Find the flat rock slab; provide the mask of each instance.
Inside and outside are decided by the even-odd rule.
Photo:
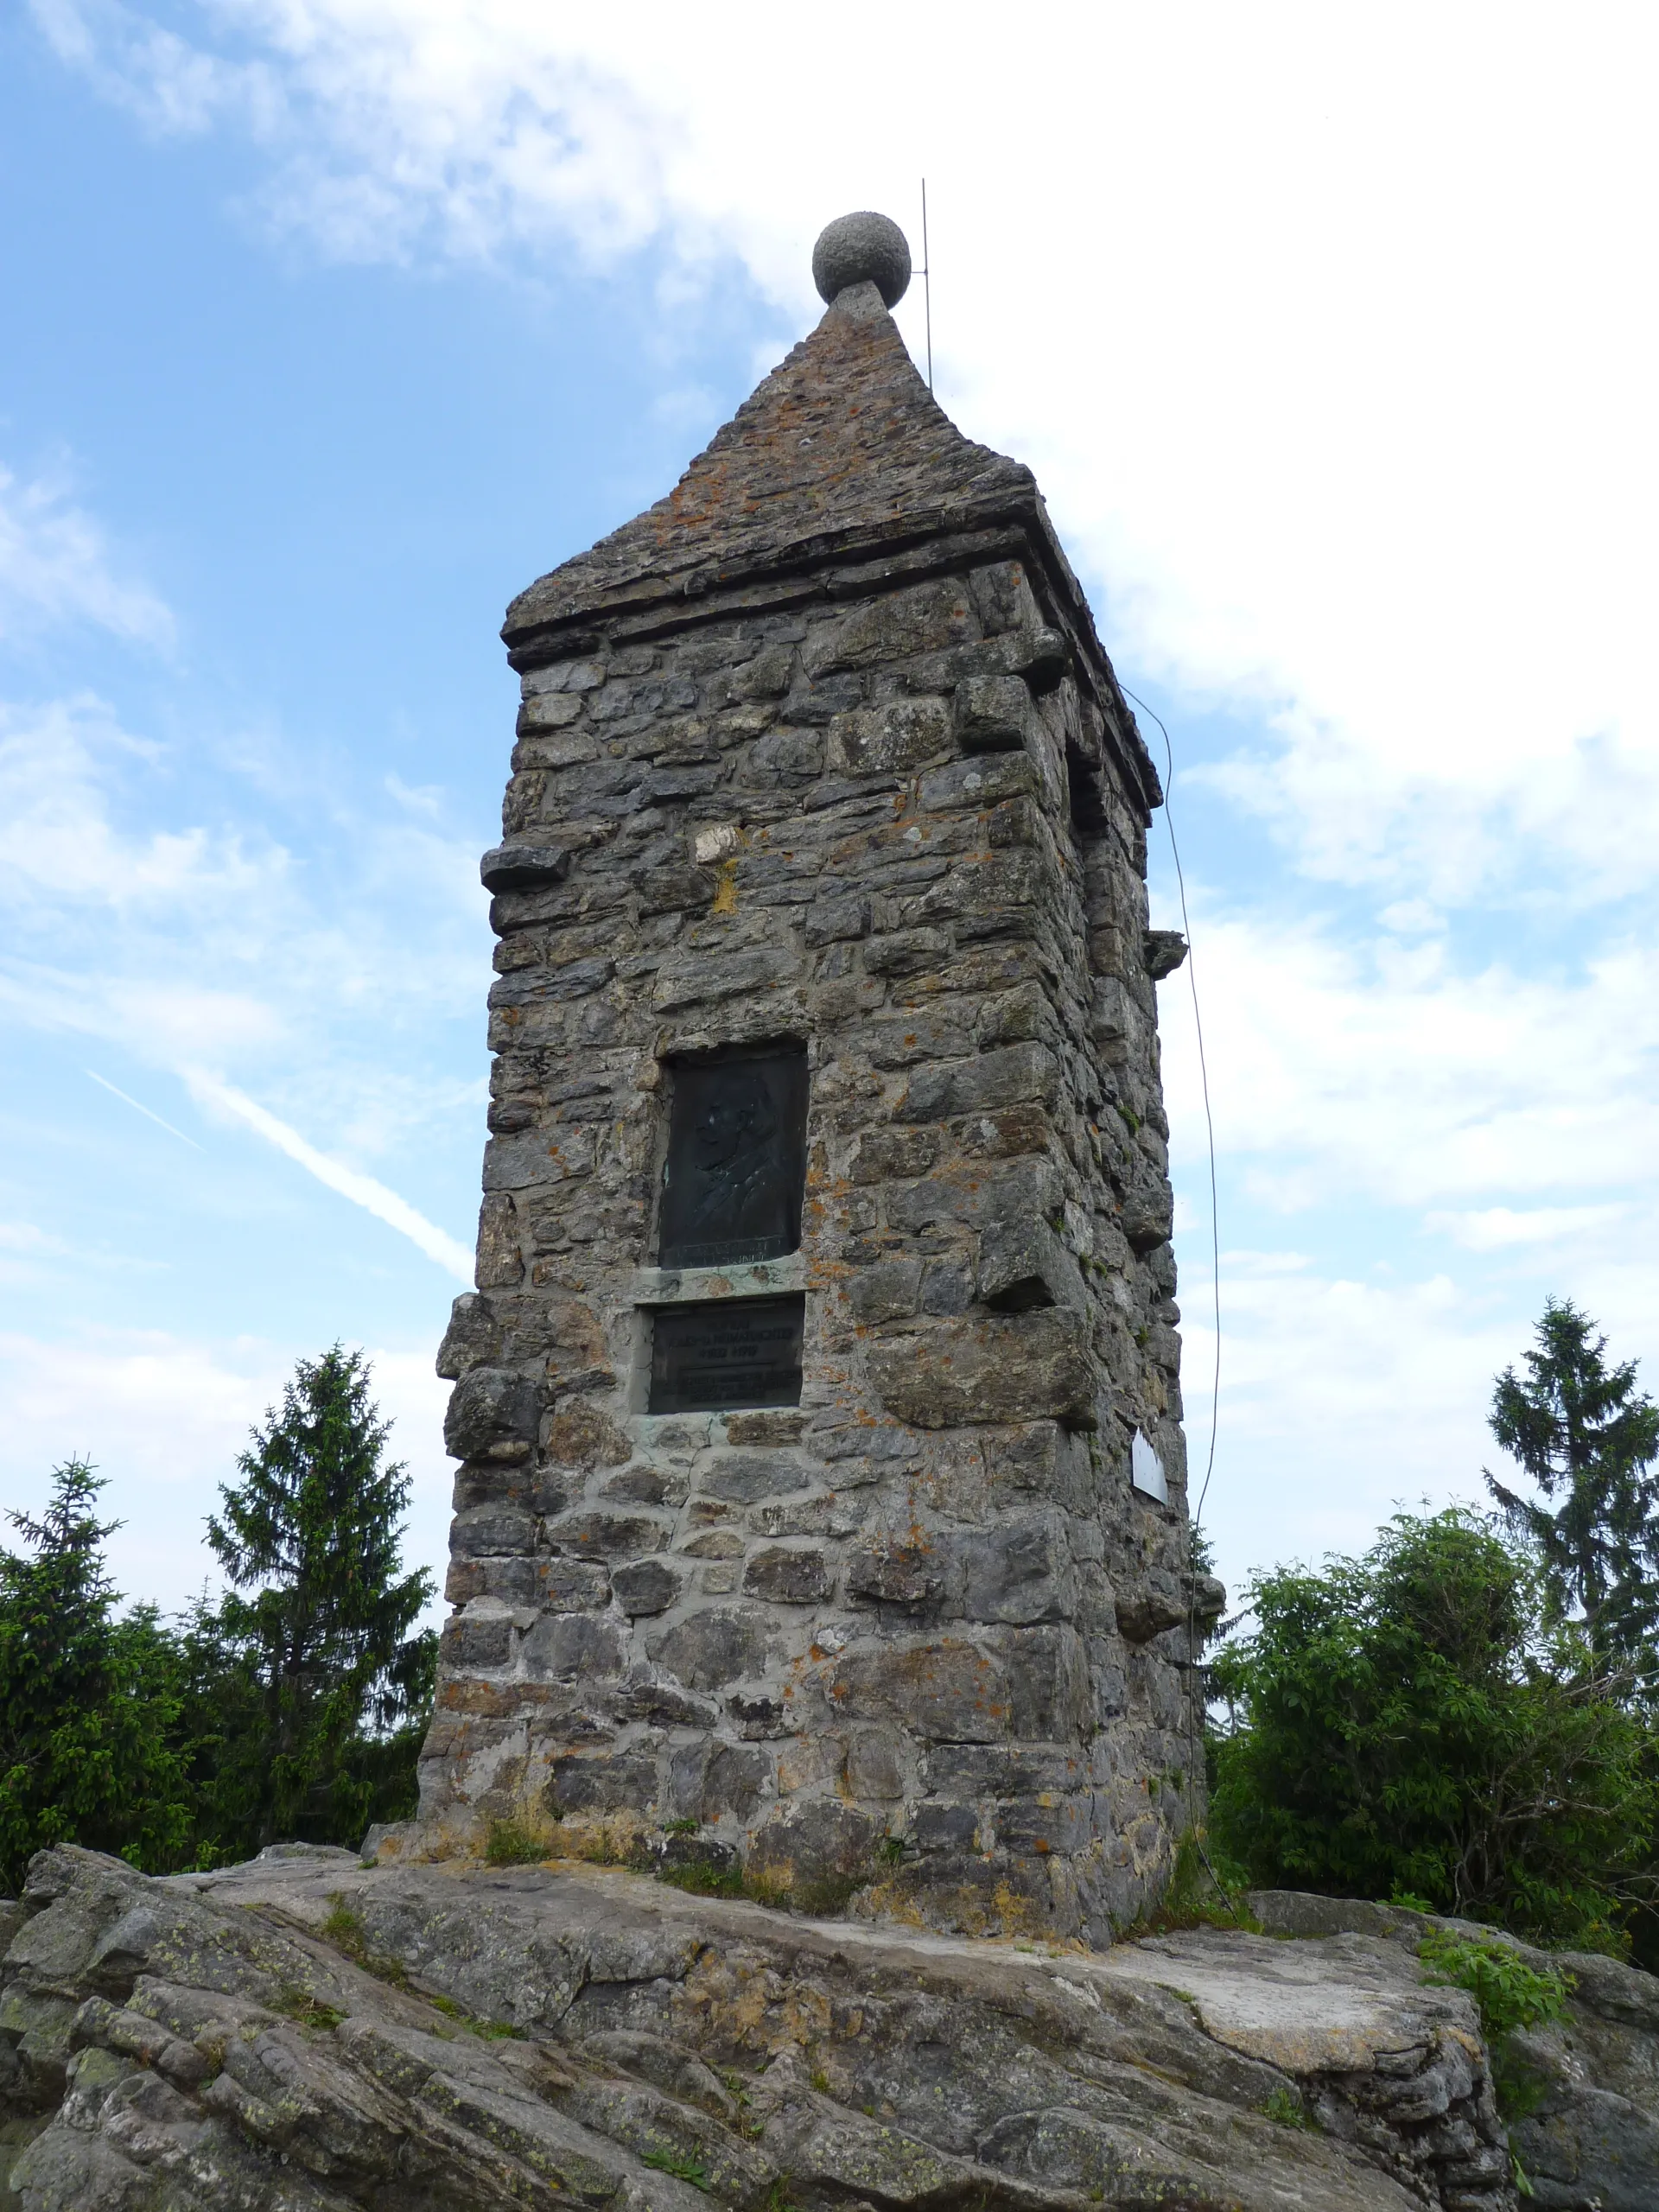
[[[883,1923],[796,1918],[743,1901],[696,1897],[632,1874],[567,1862],[497,1871],[473,1864],[365,1868],[347,1854],[288,1852],[216,1874],[150,1881],[99,1855],[65,1848],[37,1858],[0,1980],[0,2162],[20,2212],[481,2212],[584,2205],[688,2212],[710,2201],[744,2212],[974,2209],[974,2212],[1288,2212],[1512,2211],[1510,2169],[1472,2007],[1459,1993],[1421,1986],[1414,1955],[1399,1944],[1346,1934],[1290,1943],[1214,1930],[1150,1939],[1105,1952],[946,1937]]]
[[[1107,1955],[1103,1970],[1112,1975],[1178,1991],[1189,1999],[1205,2031],[1220,2043],[1298,2077],[1372,2070],[1446,2036],[1476,2056],[1482,2039],[1474,2001],[1461,1991],[1423,1985],[1414,1957],[1394,1944],[1351,1935],[1292,1942],[1238,1932],[1203,1929],[1125,1943]]]

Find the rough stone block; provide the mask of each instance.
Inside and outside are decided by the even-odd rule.
[[[1002,1848],[1020,1853],[1076,1854],[1086,1850],[1094,1839],[1093,1799],[1086,1796],[1044,1802],[1025,1797],[996,1806],[993,1815],[996,1843]]]
[[[748,1504],[766,1497],[793,1492],[807,1487],[809,1478],[805,1467],[794,1459],[774,1452],[747,1452],[721,1455],[699,1471],[696,1487],[707,1496],[731,1503]]]
[[[830,725],[831,759],[852,775],[908,772],[947,755],[952,750],[950,711],[943,699],[925,698],[893,700],[837,717]]]
[[[746,1740],[776,1740],[791,1734],[795,1724],[780,1695],[769,1690],[747,1690],[730,1693],[726,1699],[726,1707],[741,1734]]]
[[[798,1442],[806,1426],[807,1416],[798,1409],[780,1408],[734,1413],[725,1416],[725,1433],[731,1443],[742,1446],[785,1446]]]
[[[743,1587],[747,1595],[797,1605],[820,1602],[830,1595],[832,1580],[823,1554],[818,1551],[778,1547],[759,1551],[747,1560],[743,1577]]]
[[[1022,563],[1011,559],[975,568],[969,577],[969,588],[986,633],[990,636],[1035,627],[1040,621],[1040,612]]]
[[[611,1570],[610,1580],[618,1603],[632,1618],[662,1613],[677,1602],[682,1591],[681,1579],[665,1562],[655,1559],[632,1562]]]
[[[949,1559],[942,1545],[922,1538],[885,1534],[857,1545],[848,1555],[846,1586],[849,1596],[913,1612],[934,1610],[944,1601],[949,1581]]]
[[[893,1730],[855,1729],[848,1739],[845,1763],[847,1785],[855,1798],[878,1802],[891,1802],[903,1796],[905,1786],[900,1737]]]
[[[475,1557],[531,1554],[537,1548],[537,1524],[534,1514],[505,1503],[492,1503],[458,1511],[451,1522],[450,1551],[454,1557]]]
[[[580,1682],[614,1680],[625,1670],[626,1658],[626,1635],[620,1624],[611,1618],[586,1612],[548,1613],[524,1636],[521,1654],[527,1676],[533,1681]]]
[[[1088,1720],[1090,1696],[1086,1654],[1080,1637],[1070,1627],[1062,1625],[1003,1629],[988,1632],[988,1642],[994,1638],[1009,1691],[1010,1734],[1016,1738],[1075,1741],[1080,1738]]]
[[[825,1684],[832,1709],[846,1719],[893,1724],[930,1741],[997,1743],[1011,1734],[1011,1688],[1001,1654],[963,1638],[949,1637],[928,1641],[892,1641],[858,1645],[840,1656],[827,1671]]]
[[[838,671],[866,669],[969,641],[979,635],[979,624],[969,590],[952,580],[924,583],[878,597],[815,636],[802,653],[803,664],[817,679]]]
[[[511,1193],[503,1192],[487,1194],[480,1205],[475,1276],[479,1289],[515,1287],[522,1281],[524,1265],[520,1243],[516,1204]]]
[[[1064,1304],[1082,1310],[1085,1302],[1082,1275],[1075,1259],[1040,1214],[1017,1215],[1001,1210],[980,1231],[976,1274],[977,1295],[983,1303],[1001,1311],[1019,1312]]]
[[[664,962],[658,974],[652,995],[652,1005],[659,1012],[756,993],[765,993],[799,980],[803,966],[798,956],[789,950],[757,948],[720,956],[702,953]]]
[[[1156,1636],[1186,1622],[1190,1605],[1176,1577],[1169,1572],[1148,1567],[1135,1580],[1120,1586],[1116,1592],[1116,1629],[1127,1643],[1135,1645],[1147,1644]]]
[[[709,1610],[694,1614],[648,1637],[646,1648],[652,1661],[690,1689],[713,1690],[764,1670],[772,1639],[769,1618],[756,1607]]]
[[[806,1910],[834,1909],[870,1874],[874,1847],[881,1831],[878,1822],[855,1807],[832,1798],[794,1802],[771,1813],[753,1834],[745,1870],[748,1888],[767,1898],[791,1903]]]
[[[435,1360],[435,1372],[442,1378],[455,1381],[473,1367],[500,1363],[505,1332],[491,1300],[477,1293],[467,1293],[454,1300],[449,1320]]]
[[[954,699],[954,732],[958,747],[965,753],[1003,753],[1022,749],[1033,711],[1027,687],[1017,676],[988,676],[968,678],[958,686]]]
[[[631,1441],[608,1416],[589,1401],[578,1397],[564,1399],[556,1408],[544,1446],[546,1457],[557,1465],[585,1470],[599,1466],[620,1466],[630,1459],[632,1451]]]
[[[948,956],[951,947],[949,937],[940,930],[924,927],[872,936],[865,945],[864,959],[867,970],[873,975],[906,976],[937,968]]]
[[[902,1118],[917,1123],[988,1112],[1030,1100],[1052,1107],[1058,1090],[1059,1069],[1053,1054],[1041,1043],[1025,1043],[995,1050],[947,1066],[920,1069],[910,1078],[901,1105]]]
[[[556,1817],[626,1810],[643,1815],[655,1810],[658,1796],[657,1762],[653,1755],[639,1752],[574,1754],[554,1761],[544,1796],[548,1811]]]
[[[755,1748],[723,1743],[706,1738],[675,1748],[670,1756],[670,1795],[677,1816],[713,1822],[728,1815],[745,1822],[754,1814],[771,1781],[771,1764],[766,1753]]]
[[[446,1668],[462,1674],[475,1669],[504,1669],[511,1661],[513,1630],[512,1620],[503,1614],[482,1617],[463,1616],[447,1621],[440,1635],[441,1656]]]
[[[671,1532],[670,1523],[644,1516],[626,1516],[598,1510],[582,1510],[564,1516],[547,1525],[547,1540],[575,1558],[625,1559],[637,1554],[662,1549],[668,1544]]]
[[[752,784],[790,788],[813,783],[823,772],[825,747],[823,735],[817,731],[786,729],[775,730],[753,744],[746,766],[747,779]]]
[[[804,941],[810,949],[859,938],[868,933],[871,919],[870,901],[866,894],[853,893],[817,899],[806,913],[804,927]]]
[[[1077,1579],[1061,1518],[1051,1514],[960,1539],[964,1573],[963,1609],[969,1619],[978,1622],[1031,1623],[1071,1619],[1077,1605]]]
[[[865,1348],[870,1379],[887,1409],[906,1423],[926,1429],[1053,1417],[1077,1427],[1094,1424],[1096,1379],[1089,1351],[1085,1321],[1069,1309],[1057,1307],[1023,1314],[941,1321],[916,1334],[871,1340]]]
[[[489,1557],[479,1559],[455,1558],[451,1560],[445,1577],[443,1596],[453,1605],[462,1606],[477,1597],[493,1598],[516,1609],[536,1607],[542,1595],[536,1562],[529,1559]]]
[[[536,1561],[538,1601],[544,1610],[555,1612],[599,1610],[608,1603],[611,1592],[609,1578],[603,1565],[561,1558]]]
[[[462,1377],[452,1393],[444,1422],[444,1446],[450,1457],[465,1459],[504,1442],[533,1445],[538,1431],[543,1392],[537,1382],[508,1370],[477,1367]]]
[[[855,1319],[862,1323],[875,1323],[914,1315],[919,1305],[924,1262],[917,1257],[873,1262],[856,1273],[849,1287],[849,1302]]]
[[[937,814],[964,810],[984,810],[1007,801],[1037,793],[1038,774],[1027,754],[1012,753],[969,757],[925,774],[920,781],[918,797],[922,810]]]

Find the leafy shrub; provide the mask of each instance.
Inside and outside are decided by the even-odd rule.
[[[1294,2090],[1282,2086],[1270,2092],[1262,2108],[1263,2115],[1278,2125],[1310,2132],[1319,2132],[1319,2123],[1307,2110],[1302,2101]]]
[[[1449,1930],[1433,1930],[1418,1946],[1430,1983],[1462,1988],[1476,1998],[1484,2036],[1493,2043],[1517,2030],[1542,2024],[1561,2015],[1573,1982],[1567,1972],[1530,1967],[1510,1946],[1466,1938]]]
[[[1418,1947],[1431,1983],[1461,1987],[1474,1997],[1491,2055],[1495,2091],[1500,2114],[1508,2121],[1516,2121],[1539,2108],[1548,2093],[1548,2082],[1516,2050],[1510,2039],[1516,2031],[1547,2024],[1562,2012],[1573,1978],[1565,1971],[1531,1968],[1510,1946],[1465,1938],[1450,1930],[1433,1930]],[[1524,2194],[1533,2193],[1516,2159],[1516,2182]]]
[[[1534,1562],[1480,1514],[1455,1508],[1430,1517],[1396,1516],[1363,1558],[1332,1558],[1321,1571],[1285,1567],[1255,1579],[1248,1592],[1257,1628],[1217,1654],[1211,1679],[1232,1708],[1232,1726],[1215,1743],[1211,1834],[1255,1884],[1375,1898],[1408,1895],[1435,1910],[1500,1922],[1547,1940],[1580,1940],[1622,1922],[1644,1891],[1658,1799],[1646,1729],[1599,1669],[1582,1635],[1566,1624],[1548,1629]]]

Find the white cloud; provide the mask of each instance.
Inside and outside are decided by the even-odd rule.
[[[1224,1362],[1216,1470],[1205,1514],[1224,1574],[1237,1586],[1252,1567],[1363,1548],[1390,1511],[1456,1498],[1486,1504],[1482,1470],[1516,1476],[1486,1426],[1494,1378],[1529,1349],[1542,1292],[1518,1308],[1507,1286],[1441,1273],[1414,1280],[1363,1279],[1308,1268],[1297,1255],[1228,1253],[1222,1259]],[[1637,1262],[1588,1254],[1574,1293],[1605,1328],[1614,1357],[1641,1352],[1659,1333],[1659,1274],[1648,1239]],[[1201,1477],[1208,1440],[1209,1380],[1213,1353],[1206,1275],[1190,1264],[1183,1285],[1184,1384],[1190,1461]]]
[[[1216,1468],[1205,1516],[1224,1575],[1240,1584],[1249,1567],[1364,1548],[1379,1522],[1399,1504],[1413,1510],[1424,1497],[1480,1498],[1482,1464],[1495,1464],[1495,1448],[1484,1423],[1492,1376],[1521,1350],[1514,1325],[1478,1308],[1444,1275],[1406,1285],[1379,1285],[1265,1265],[1248,1272],[1223,1268],[1225,1350]],[[1186,1281],[1184,1362],[1191,1459],[1201,1476],[1207,1441],[1208,1382],[1214,1341],[1205,1321],[1205,1300]]]
[[[95,522],[69,500],[62,486],[46,479],[23,482],[0,467],[0,638],[14,639],[47,626],[90,621],[118,637],[158,647],[171,641],[174,626],[172,615],[160,598],[141,582],[121,579],[112,569],[103,531]]]
[[[64,1248],[60,1240],[52,1236],[32,1224],[0,1222],[0,1251],[42,1254],[61,1251]]]
[[[1249,1171],[1257,1197],[1285,1208],[1355,1198],[1404,1207],[1465,1207],[1482,1197],[1597,1194],[1647,1187],[1656,1173],[1651,1137],[1659,1050],[1659,957],[1648,943],[1606,950],[1574,974],[1524,975],[1494,961],[1472,972],[1457,969],[1438,940],[1407,948],[1390,938],[1356,944],[1312,922],[1273,923],[1250,916],[1205,918],[1196,958],[1220,1154]],[[1164,991],[1164,1064],[1173,1122],[1190,1162],[1204,1130],[1190,1012]]]
[[[245,900],[286,867],[286,855],[270,847],[255,858],[235,834],[214,837],[202,826],[135,832],[118,827],[113,810],[122,771],[138,766],[160,772],[165,766],[162,749],[129,735],[111,707],[93,696],[85,694],[29,707],[0,702],[0,899],[15,909],[55,910],[78,904],[129,912]]]
[[[454,1106],[455,1084],[420,1074],[403,1058],[403,1036],[443,1007],[475,1005],[485,958],[485,901],[475,876],[479,837],[411,820],[379,793],[338,793],[334,821],[296,825],[306,842],[289,848],[272,833],[281,810],[267,792],[251,822],[238,779],[212,803],[218,819],[202,820],[213,763],[132,737],[103,702],[86,696],[26,708],[0,704],[0,910],[10,917],[0,963],[0,1010],[27,1027],[105,1039],[153,1069],[205,1064],[227,1075],[281,1072],[284,1105],[349,1132],[353,1145],[378,1147]],[[328,840],[346,849],[347,865],[336,864]]]
[[[1430,1212],[1426,1217],[1425,1227],[1448,1234],[1462,1248],[1477,1252],[1497,1251],[1519,1246],[1552,1243],[1617,1223],[1626,1217],[1628,1209],[1619,1205],[1571,1208],[1539,1208],[1518,1211],[1504,1206],[1464,1212]]]
[[[1658,32],[1635,4],[1576,11],[1408,5],[1372,16],[1309,5],[1060,8],[1039,38],[1012,40],[988,10],[961,12],[945,39],[932,10],[846,6],[834,38],[757,4],[571,10],[510,0],[218,0],[188,41],[143,13],[55,3],[41,13],[61,51],[178,129],[232,122],[270,149],[269,210],[333,253],[365,257],[561,256],[604,266],[652,245],[679,299],[722,257],[735,257],[792,325],[810,307],[806,251],[817,225],[846,205],[881,204],[913,220],[918,174],[930,176],[941,393],[973,429],[1033,459],[1075,548],[1106,582],[1108,630],[1119,647],[1190,690],[1248,702],[1276,722],[1278,751],[1236,774],[1234,791],[1284,819],[1305,865],[1456,893],[1514,865],[1513,841],[1570,849],[1576,871],[1618,885],[1643,868],[1659,815],[1655,672],[1644,639],[1655,594],[1659,305],[1639,281],[1659,164],[1645,98]]]

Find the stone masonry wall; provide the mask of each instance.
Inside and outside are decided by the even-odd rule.
[[[967,1931],[1026,1927],[1100,1937],[1156,1894],[1203,1786],[1188,1696],[1189,1608],[1214,1611],[1216,1586],[1188,1579],[1175,1280],[1153,976],[1172,949],[1146,936],[1145,798],[1129,768],[1115,688],[1024,561],[942,544],[914,556],[598,625],[518,651],[524,696],[493,878],[493,1093],[475,1294],[458,1300],[439,1370],[456,1380],[445,1433],[459,1468],[439,1702],[423,1766],[423,1830],[475,1840],[483,1821],[515,1817],[580,1853],[673,1853],[741,1865],[757,1894],[899,1910]],[[742,1268],[664,1271],[652,1263],[664,1135],[664,1065],[674,1056],[740,1042],[804,1042],[810,1072],[806,1205],[798,1255]],[[654,1417],[640,1410],[649,1307],[804,1288],[807,1319],[800,1408]],[[1168,1504],[1131,1487],[1130,1442],[1138,1427],[1162,1459]]]

